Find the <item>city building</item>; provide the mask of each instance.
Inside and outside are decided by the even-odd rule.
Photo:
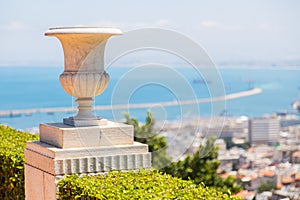
[[[272,142],[270,143],[275,143],[278,141],[280,132],[280,123],[278,119],[276,118],[254,118],[249,120],[249,142],[252,144],[256,144],[267,143]]]

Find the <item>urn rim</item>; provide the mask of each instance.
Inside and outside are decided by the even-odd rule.
[[[47,36],[48,36],[60,34],[102,34],[117,35],[121,35],[122,33],[122,31],[120,29],[111,27],[105,27],[87,26],[72,26],[68,27],[59,27],[49,28],[48,32],[47,30],[45,34]]]

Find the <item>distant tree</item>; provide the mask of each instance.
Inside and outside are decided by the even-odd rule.
[[[226,179],[222,179],[217,173],[217,170],[220,164],[221,163],[217,160],[218,154],[218,147],[214,145],[216,140],[212,138],[208,139],[205,145],[201,145],[196,153],[192,156],[188,155],[185,159],[177,162],[171,162],[171,158],[168,156],[166,151],[167,143],[166,139],[162,136],[159,136],[157,132],[154,129],[155,120],[150,112],[148,110],[147,114],[146,119],[144,124],[140,124],[137,119],[131,118],[129,114],[125,114],[126,124],[133,125],[134,127],[134,137],[135,141],[147,144],[149,145],[149,151],[154,153],[152,162],[153,166],[161,171],[174,176],[179,177],[185,180],[192,179],[196,184],[203,183],[206,185],[204,186],[214,187],[223,192],[230,193],[236,193],[241,190],[241,186],[235,184],[235,180],[232,176],[228,176]]]
[[[177,177],[180,177],[185,180],[191,179],[196,183],[203,183],[207,186],[211,187],[215,187],[224,192],[232,193],[236,193],[241,190],[241,186],[235,184],[235,180],[232,176],[228,176],[226,179],[222,179],[218,173],[217,175],[217,170],[220,164],[221,163],[217,160],[218,154],[218,147],[214,145],[215,141],[214,137],[207,140],[206,145],[201,145],[196,153],[192,156],[188,155],[185,159],[177,162],[174,162],[170,165],[160,170]]]
[[[225,138],[224,140],[226,144],[226,149],[229,149],[233,147],[238,147],[242,148],[246,150],[250,148],[250,146],[251,146],[249,142],[244,143],[240,144],[237,144],[233,143],[232,138]]]
[[[146,117],[145,123],[144,124],[140,124],[137,119],[133,118],[132,119],[128,113],[124,115],[126,120],[125,124],[133,125],[134,127],[134,140],[141,143],[148,144],[150,153],[151,152],[153,152],[152,157],[152,163],[153,167],[159,169],[165,166],[170,163],[171,163],[171,158],[168,156],[166,151],[167,147],[167,143],[166,139],[162,136],[159,136],[157,132],[155,131],[154,130],[155,119],[153,118],[152,113],[148,110]]]
[[[266,183],[265,183],[259,186],[257,190],[260,194],[261,193],[265,191],[273,191],[271,190],[276,189],[276,185],[273,184],[269,182],[268,182]]]

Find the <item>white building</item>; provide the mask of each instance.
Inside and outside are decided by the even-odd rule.
[[[280,123],[279,119],[275,118],[254,118],[250,120],[249,121],[249,141],[251,144],[256,143],[258,143],[277,142],[280,136]]]

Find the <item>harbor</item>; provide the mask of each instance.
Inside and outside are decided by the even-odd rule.
[[[171,106],[185,105],[202,103],[206,103],[218,101],[230,100],[259,94],[263,92],[264,91],[260,88],[252,88],[254,89],[239,92],[230,94],[223,96],[212,98],[204,98],[188,100],[180,101],[170,101],[154,103],[129,104],[107,105],[96,106],[95,105],[94,110],[108,110],[129,109],[145,108],[152,107],[158,105],[166,107]],[[18,117],[24,115],[30,116],[31,115],[35,113],[46,113],[50,115],[52,115],[57,112],[75,112],[77,109],[77,107],[58,107],[54,108],[39,108],[11,110],[1,110],[0,113],[0,117]]]

